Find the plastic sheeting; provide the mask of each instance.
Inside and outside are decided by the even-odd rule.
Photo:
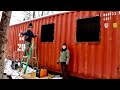
[[[5,59],[4,72],[5,73],[8,75],[9,75],[13,78],[11,79],[23,79],[23,78],[19,76],[23,73],[21,71],[20,73],[18,69],[14,70],[11,68],[12,61],[10,60]],[[33,69],[28,66],[26,72],[26,74],[31,73],[37,71]],[[23,70],[25,67],[25,65],[23,65]],[[17,64],[20,65],[20,63]]]
[[[25,79],[20,76],[21,75],[23,74],[23,71],[25,67],[25,65],[23,65],[23,69],[22,69],[20,73],[19,70],[20,69],[13,70],[11,67],[12,61],[10,60],[5,59],[4,72],[5,73],[8,75],[9,75],[13,78],[11,79]],[[33,73],[31,72],[35,72],[37,71],[28,66],[26,72],[26,74]],[[63,78],[59,76],[61,75],[56,75],[52,78],[49,79],[61,79]],[[20,63],[18,61],[18,66],[20,66]]]

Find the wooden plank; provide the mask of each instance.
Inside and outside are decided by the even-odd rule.
[[[29,79],[49,79],[54,77],[56,75],[48,74],[48,76],[42,77],[40,78],[36,77],[36,73],[35,72],[30,74],[24,75],[26,74],[20,75],[22,78]]]

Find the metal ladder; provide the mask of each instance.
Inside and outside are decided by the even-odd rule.
[[[27,64],[26,65],[24,70],[24,74],[26,74],[26,71],[29,64],[29,61],[32,60],[32,68],[34,68],[33,58],[34,59],[36,59],[37,67],[38,70],[38,60],[36,52],[36,44],[34,38],[32,40],[32,44],[30,46],[29,52],[27,56],[28,57],[24,57],[24,55],[21,61],[20,68],[23,68],[23,64]],[[24,59],[27,58],[27,61],[24,63]],[[35,54],[35,56],[32,55]],[[31,57],[32,57],[32,58],[31,59]]]

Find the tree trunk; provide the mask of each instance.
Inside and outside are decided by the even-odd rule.
[[[41,15],[39,10],[38,13],[38,17],[42,16]]]
[[[35,18],[35,11],[33,11],[33,18]]]
[[[4,78],[3,77],[4,70],[4,66],[5,54],[4,54],[6,50],[6,45],[8,37],[7,34],[8,36],[8,29],[11,17],[12,11],[3,11],[2,14],[0,25],[0,79]]]
[[[30,10],[28,14],[29,14],[28,20],[32,19],[31,18],[31,13]]]
[[[49,13],[49,11],[47,11],[47,16]]]
[[[27,20],[25,19],[24,17],[23,21]]]
[[[41,16],[43,16],[44,11],[42,11]]]

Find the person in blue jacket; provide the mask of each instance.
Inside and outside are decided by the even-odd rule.
[[[39,34],[34,35],[32,31],[33,25],[32,27],[32,23],[30,23],[28,27],[28,30],[24,31],[26,32],[21,32],[21,34],[25,36],[25,47],[24,56],[27,56],[29,52],[28,50],[32,42],[31,42],[33,37],[34,38]]]

